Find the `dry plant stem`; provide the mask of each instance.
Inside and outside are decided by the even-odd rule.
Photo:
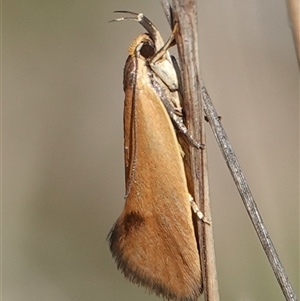
[[[245,206],[256,231],[265,252],[281,288],[287,301],[296,301],[297,298],[290,283],[272,242],[268,232],[263,222],[249,187],[246,181],[231,145],[221,124],[220,119],[205,88],[203,83],[201,81],[201,88],[203,99],[203,108],[208,119],[214,135],[218,143],[224,158],[231,173]]]
[[[182,68],[183,90],[183,109],[186,115],[186,123],[189,130],[193,137],[198,141],[205,144],[204,122],[201,97],[199,64],[198,53],[198,33],[196,4],[196,0],[173,0],[173,15],[170,4],[166,1],[160,0],[170,23],[173,18],[179,22],[179,33],[176,38],[181,68]],[[219,297],[216,268],[212,226],[198,220],[198,226],[200,243],[199,241],[205,301],[219,301]],[[206,218],[211,220],[211,211],[210,207],[209,194],[206,150],[197,150],[194,146],[189,146],[190,162],[192,181],[192,190],[195,201],[200,209],[205,215]]]

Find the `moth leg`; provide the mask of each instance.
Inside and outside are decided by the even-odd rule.
[[[150,67],[155,74],[166,84],[170,91],[178,91],[179,85],[176,71],[174,67],[172,59],[168,49],[175,44],[175,34],[178,29],[178,23],[176,23],[172,32],[168,40],[165,44],[160,44],[155,41],[155,45],[157,52],[148,60]],[[157,37],[157,41],[161,39],[158,39],[158,32]]]
[[[176,113],[176,111],[172,110],[173,111],[169,111],[169,114],[179,132],[185,135],[190,144],[199,149],[204,149],[205,145],[201,143],[196,141],[191,135],[188,131],[187,127],[184,125],[182,117],[178,116]],[[168,107],[167,110],[168,112]]]
[[[158,61],[165,56],[169,48],[175,45],[176,41],[175,40],[175,34],[178,30],[178,23],[175,23],[173,30],[169,38],[162,48],[156,52],[156,53],[151,59],[151,64],[155,64]]]
[[[182,117],[183,117],[182,108],[180,107],[174,107],[174,112],[177,116]]]
[[[190,202],[192,209],[199,219],[206,223],[210,225],[210,221],[209,220],[205,218],[204,214],[202,213],[197,205],[194,201],[191,195],[190,198]]]
[[[186,137],[189,143],[198,149],[204,149],[205,145],[201,143],[196,141],[188,131],[188,130],[183,121],[182,115],[182,111],[181,107],[175,107],[174,104],[178,102],[173,99],[177,97],[177,92],[173,92],[169,91],[167,87],[165,89],[161,89],[160,83],[154,80],[152,83],[153,87],[157,92],[160,97],[160,98],[166,109],[168,114],[172,121],[176,129]]]
[[[175,58],[169,55],[168,51],[169,48],[175,44],[175,35],[179,28],[178,22],[176,22],[173,29],[171,34],[168,40],[162,48],[151,58],[150,63],[151,67],[156,74],[163,80],[172,92],[172,88],[174,89],[175,85],[171,85],[176,83],[176,91],[171,93],[178,93],[176,97],[173,97],[172,102],[175,106],[171,108],[164,102],[166,108],[177,129],[186,136],[187,140],[194,146],[198,149],[203,149],[204,145],[194,139],[188,131],[186,127],[183,122],[182,115],[182,109],[180,105],[180,98],[181,94],[182,86],[180,75],[180,69],[177,62]],[[167,61],[172,64],[172,68],[166,68],[166,65],[162,65],[160,60],[164,59],[166,56],[166,60],[162,60],[165,62]],[[159,72],[166,70],[166,74]],[[171,61],[167,60],[169,56],[170,56]]]

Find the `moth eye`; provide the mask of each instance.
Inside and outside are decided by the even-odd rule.
[[[155,54],[155,50],[153,46],[148,43],[147,43],[143,44],[143,45],[140,50],[140,54],[145,58],[148,59],[148,58],[153,56]]]

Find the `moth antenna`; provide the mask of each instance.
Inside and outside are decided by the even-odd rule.
[[[136,16],[140,14],[138,13],[133,12],[129,11],[125,11],[119,10],[121,11],[117,10],[119,11],[114,11],[114,13],[124,13],[134,15]]]
[[[159,50],[164,44],[162,38],[159,32],[152,22],[142,13],[137,13],[129,11],[114,11],[114,13],[124,13],[133,15],[136,17],[124,17],[115,19],[110,21],[111,22],[115,22],[127,20],[137,21],[138,22],[146,29],[150,36],[153,40],[158,48]]]

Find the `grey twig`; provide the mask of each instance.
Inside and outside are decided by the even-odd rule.
[[[203,83],[201,81],[201,88],[203,99],[203,108],[218,144],[228,167],[243,201],[252,223],[258,236],[264,250],[276,277],[278,282],[287,301],[296,301],[297,298],[290,283],[273,244],[255,202],[237,159],[216,111]]]

